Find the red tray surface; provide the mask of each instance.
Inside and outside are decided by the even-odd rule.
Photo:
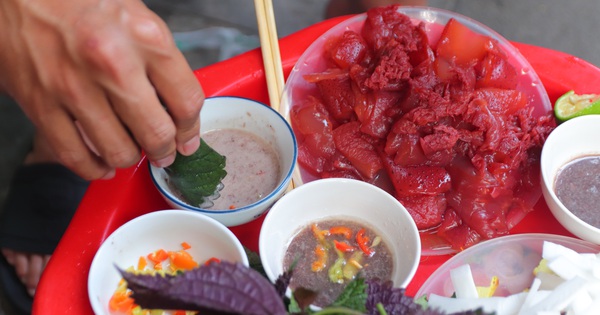
[[[93,313],[88,299],[87,288],[88,271],[94,256],[101,243],[119,226],[140,215],[153,211],[170,208],[161,197],[151,182],[148,172],[145,157],[138,164],[127,169],[119,170],[113,179],[92,182],[77,212],[48,265],[39,285],[34,303],[33,314],[70,314],[81,315]],[[553,103],[562,94],[572,89],[579,93],[597,93],[600,85],[600,69],[581,59],[561,52],[520,43],[513,43],[529,61],[540,77]],[[231,59],[194,71],[207,96],[226,95],[246,97],[269,104],[260,50],[256,49]],[[304,50],[323,33],[348,17],[341,17],[321,22],[284,38],[280,42],[283,65],[286,77]],[[554,219],[542,197],[532,212],[510,232],[514,233],[550,233],[573,236]],[[422,258],[415,277],[406,290],[409,295],[414,295],[428,276],[451,256],[429,256]],[[258,252],[258,236],[262,222],[260,218],[250,223],[231,228],[245,246]]]

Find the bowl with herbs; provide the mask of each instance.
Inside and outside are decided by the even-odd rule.
[[[159,311],[163,305],[158,306],[146,303],[143,296],[132,295],[131,288],[135,288],[135,282],[127,283],[122,277],[132,274],[164,279],[177,275],[192,276],[195,269],[205,266],[209,268],[216,263],[249,265],[248,257],[242,244],[228,228],[211,218],[196,212],[177,209],[170,209],[152,212],[135,218],[125,223],[108,236],[96,253],[90,267],[87,286],[90,302],[95,314],[100,315],[133,314],[182,314],[180,313]],[[150,291],[157,290],[158,282],[152,282]],[[156,295],[149,299],[156,300]]]
[[[201,146],[191,157],[178,154],[173,164],[165,168],[158,168],[148,163],[153,182],[168,204],[175,208],[196,211],[209,216],[228,226],[234,226],[246,223],[259,217],[269,209],[274,202],[284,194],[290,184],[297,156],[296,138],[286,120],[276,111],[270,107],[254,100],[236,97],[223,96],[207,98],[201,111]]]
[[[266,216],[261,229],[259,239],[259,248],[261,259],[266,275],[274,282],[282,273],[291,271],[292,275],[288,293],[307,290],[318,292],[311,304],[317,307],[323,307],[329,305],[342,295],[342,292],[358,278],[366,281],[377,280],[402,289],[412,280],[420,259],[420,240],[416,226],[407,210],[394,198],[383,190],[373,185],[353,179],[330,178],[318,180],[299,186],[281,198]]]

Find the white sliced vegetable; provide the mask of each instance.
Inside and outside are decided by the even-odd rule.
[[[547,311],[562,310],[566,309],[569,305],[576,297],[579,294],[585,290],[585,286],[586,280],[582,278],[576,277],[563,283],[557,287],[548,296],[526,310],[526,314],[535,314],[541,311]]]
[[[459,298],[443,297],[438,295],[432,294],[429,296],[428,305],[433,309],[437,309],[448,314],[467,311],[482,308],[485,313],[494,313],[497,315],[510,315],[517,314],[526,297],[526,293],[519,293],[506,297],[474,298]]]
[[[536,298],[539,289],[541,284],[541,280],[537,278],[535,278],[529,290],[526,294],[525,300],[519,310],[518,314],[521,315],[527,315],[525,311],[528,308],[537,303]]]
[[[539,290],[552,290],[554,289],[563,282],[564,282],[564,279],[557,275],[553,273],[550,273],[542,272],[537,274],[536,279],[540,279],[540,286]]]
[[[544,241],[542,251],[542,258],[549,260],[552,260],[559,257],[567,257],[576,260],[580,254],[573,250],[564,246],[557,244],[552,242]]]
[[[585,291],[580,294],[577,295],[573,301],[569,306],[568,313],[583,314],[582,312],[586,311],[593,303],[593,299],[587,291]]]
[[[528,291],[504,297],[477,298],[477,292],[470,266],[465,264],[449,272],[455,289],[456,298],[444,297],[432,294],[429,297],[429,306],[447,313],[466,311],[481,308],[486,312],[502,315],[527,315],[531,314],[540,315],[577,315],[600,314],[600,254],[581,254],[561,245],[549,242],[544,242],[542,256],[547,267],[539,267],[536,276]]]
[[[470,266],[468,264],[464,264],[450,271],[450,275],[452,283],[454,287],[456,298],[478,298],[478,295],[477,291],[472,274]]]

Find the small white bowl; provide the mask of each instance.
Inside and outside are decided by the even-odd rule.
[[[243,246],[231,231],[215,220],[196,212],[181,210],[163,210],[146,214],[129,221],[117,229],[105,240],[96,253],[92,262],[88,277],[88,293],[93,312],[98,315],[111,314],[108,308],[109,300],[115,291],[121,278],[116,266],[122,269],[132,266],[136,266],[139,258],[160,249],[175,251],[181,249],[181,242],[188,242],[192,247],[187,250],[197,262],[203,262],[212,257],[218,258],[224,261],[239,262],[247,266],[249,265]]]
[[[593,243],[600,244],[600,229],[597,228],[585,222],[572,213],[558,198],[555,191],[555,186],[556,178],[560,170],[568,163],[580,157],[594,155],[600,155],[600,142],[598,138],[600,134],[600,115],[587,115],[574,118],[559,125],[548,137],[542,149],[541,160],[542,192],[548,207],[556,218],[565,228],[576,236]]]
[[[261,229],[259,239],[259,249],[262,264],[267,275],[271,281],[275,281],[277,277],[283,273],[283,262],[287,247],[294,236],[303,228],[313,222],[329,218],[335,218],[346,219],[357,222],[371,228],[380,235],[391,251],[394,263],[391,279],[396,287],[406,287],[412,279],[416,271],[420,259],[421,249],[420,239],[416,225],[407,210],[394,198],[382,189],[370,184],[356,180],[337,178],[316,180],[302,185],[296,188],[278,200],[266,216]]]
[[[175,195],[167,183],[168,176],[164,169],[155,167],[149,163],[150,175],[155,185],[163,197],[171,207],[179,209],[193,210],[213,218],[227,226],[235,226],[249,222],[259,217],[271,207],[273,203],[283,195],[290,183],[297,158],[297,148],[296,139],[292,130],[288,123],[277,111],[266,105],[250,99],[224,96],[207,98],[201,111],[201,134],[214,130],[229,128],[245,130],[256,135],[264,140],[276,150],[278,156],[280,168],[280,177],[275,189],[263,198],[251,204],[231,210],[217,210],[205,209],[188,204]]]

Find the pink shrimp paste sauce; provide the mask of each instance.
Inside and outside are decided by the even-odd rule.
[[[274,147],[263,139],[252,133],[241,129],[227,128],[208,131],[202,135],[203,139],[215,150],[226,157],[226,168],[227,174],[222,181],[223,189],[219,192],[220,196],[213,201],[213,205],[206,209],[225,210],[239,208],[256,202],[265,197],[275,189],[279,181],[281,171],[277,152]]]

